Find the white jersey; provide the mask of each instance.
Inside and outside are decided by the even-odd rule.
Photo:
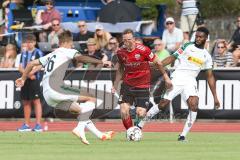
[[[196,47],[195,44],[190,42],[185,44],[174,53],[173,54],[178,60],[179,62],[175,70],[172,75],[171,75],[175,84],[177,84],[182,85],[191,83],[192,84],[196,85],[196,78],[201,70],[203,70],[212,69],[213,65],[212,59],[211,56],[206,49],[201,49]]]
[[[40,63],[44,66],[44,75],[42,81],[43,89],[43,93],[45,93],[48,89],[52,89],[56,91],[58,91],[60,88],[64,83],[63,79],[64,79],[66,71],[69,65],[76,54],[79,53],[77,50],[73,49],[62,48],[58,48],[58,49],[39,59]]]

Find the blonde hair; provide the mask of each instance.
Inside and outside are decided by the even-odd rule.
[[[111,35],[107,32],[103,31],[102,30],[103,34],[102,36],[98,36],[95,31],[94,38],[96,42],[96,44],[97,50],[98,50],[107,46],[108,43],[110,38],[111,38]]]

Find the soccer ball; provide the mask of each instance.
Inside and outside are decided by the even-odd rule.
[[[140,141],[142,138],[142,133],[141,129],[135,126],[134,126],[132,127],[131,127],[127,130],[126,135],[127,140],[130,141]]]

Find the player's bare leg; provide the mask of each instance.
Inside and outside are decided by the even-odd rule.
[[[141,120],[143,120],[143,119],[146,115],[146,109],[142,107],[136,107],[136,112],[135,125],[138,125]]]
[[[126,130],[134,125],[133,124],[129,111],[130,111],[130,104],[128,103],[121,103],[120,105],[120,109],[122,121],[123,124],[126,129]]]
[[[86,128],[100,139],[103,140],[111,140],[115,132],[111,131],[104,133],[98,130],[93,123],[89,118],[91,115],[94,108],[95,110],[95,98],[89,97],[81,97],[80,95],[79,101],[83,102],[85,100],[89,100],[87,101],[79,104],[75,102],[74,101],[70,107],[70,111],[75,112],[79,114],[78,118],[79,122],[76,128],[73,129],[73,134],[80,138],[83,143],[85,144],[89,144],[89,143],[86,138],[85,133],[85,128]],[[98,99],[97,103],[100,104],[103,102],[99,100]]]
[[[193,125],[195,121],[197,116],[198,102],[199,98],[196,96],[190,96],[187,101],[187,103],[189,107],[189,113],[183,129],[183,130],[178,139],[180,141],[184,141],[187,134],[189,132]]]

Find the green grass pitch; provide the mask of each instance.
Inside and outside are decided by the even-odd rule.
[[[88,146],[84,145],[74,136],[69,132],[56,132],[34,133],[1,132],[0,133],[0,160],[156,160],[224,160],[240,160],[240,134],[236,133],[190,133],[188,137],[188,142],[176,142],[177,133],[144,133],[144,137],[142,141],[138,142],[129,142],[125,140],[125,133],[118,133],[112,141],[102,141],[98,140],[93,136],[88,133],[87,136],[91,144]]]

